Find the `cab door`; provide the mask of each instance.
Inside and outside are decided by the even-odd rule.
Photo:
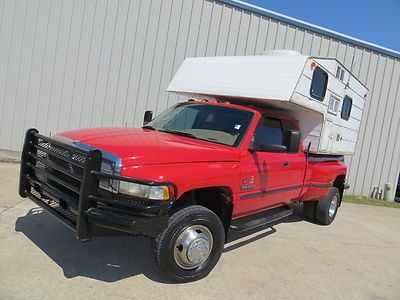
[[[237,206],[237,215],[244,215],[249,214],[266,209],[287,204],[298,197],[300,192],[304,173],[304,163],[305,165],[304,153],[301,152],[293,154],[284,151],[284,127],[281,120],[276,118],[262,117],[254,133],[252,145],[271,145],[265,149],[271,148],[271,151],[257,151],[247,150],[241,160],[241,169],[240,200]],[[259,147],[252,147],[256,149]]]

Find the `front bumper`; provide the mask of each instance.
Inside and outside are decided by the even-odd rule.
[[[168,223],[170,208],[178,192],[176,185],[170,182],[158,182],[135,179],[101,172],[102,158],[102,151],[95,149],[86,151],[39,134],[36,129],[29,129],[26,134],[21,160],[19,192],[21,197],[27,197],[59,220],[75,232],[78,239],[84,240],[96,235],[119,234],[124,233],[137,235],[142,234],[153,237],[157,236]],[[120,195],[107,191],[99,187],[100,180],[113,180],[113,179],[151,185],[166,185],[171,188],[173,196],[170,201],[153,201]]]

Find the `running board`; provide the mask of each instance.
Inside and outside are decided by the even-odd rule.
[[[239,219],[233,221],[230,229],[237,232],[242,232],[250,230],[259,227],[267,225],[279,220],[287,217],[293,214],[293,209],[288,207],[280,207],[262,212],[252,216]]]

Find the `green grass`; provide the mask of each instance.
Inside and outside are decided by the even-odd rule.
[[[345,195],[343,201],[344,199],[344,202],[360,204],[386,207],[395,208],[400,208],[400,203],[394,202],[390,202],[383,200],[370,198],[362,196]]]

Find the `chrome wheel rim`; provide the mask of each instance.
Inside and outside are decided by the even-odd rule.
[[[174,244],[174,259],[177,265],[183,269],[193,269],[198,267],[206,261],[210,254],[212,250],[213,244],[213,238],[211,233],[209,229],[202,225],[193,225],[188,227],[180,233]]]
[[[336,196],[334,196],[331,201],[329,209],[329,218],[332,218],[334,215],[336,211],[338,202],[338,197]]]

